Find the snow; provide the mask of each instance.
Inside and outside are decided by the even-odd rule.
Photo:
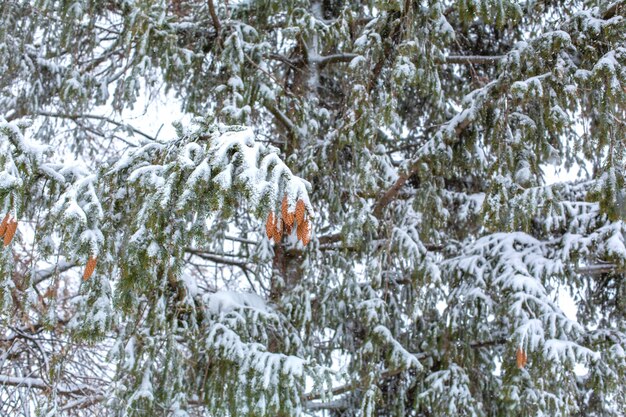
[[[22,183],[19,178],[16,177],[5,171],[1,171],[0,174],[0,190],[7,191],[12,189],[21,185]]]
[[[41,158],[42,154],[50,149],[50,147],[46,145],[40,144],[32,140],[28,140],[22,135],[22,130],[31,126],[32,122],[28,119],[22,119],[14,123],[9,123],[0,115],[0,133],[12,142],[19,151],[30,156],[37,160]]]
[[[616,68],[619,68],[620,66],[615,56],[615,51],[613,50],[606,54],[599,60],[597,62],[594,66],[592,72],[596,72],[604,70],[612,74],[616,74]]]
[[[263,299],[257,295],[252,293],[241,293],[230,291],[220,291],[215,293],[206,295],[205,300],[208,310],[214,314],[223,314],[228,313],[234,310],[243,309],[251,309],[263,312],[267,312],[269,311]]]
[[[437,23],[439,32],[444,36],[445,36],[451,39],[455,39],[456,35],[454,30],[450,24],[445,17],[446,16],[441,15],[438,19]]]

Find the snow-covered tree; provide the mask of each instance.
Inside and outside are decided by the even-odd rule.
[[[0,3],[0,258],[0,415],[71,415],[380,416],[623,416],[626,404],[626,1],[461,0],[457,1],[230,0],[8,0]],[[169,136],[134,125],[127,112],[142,105],[158,129],[160,116],[149,103],[165,99],[185,116]]]

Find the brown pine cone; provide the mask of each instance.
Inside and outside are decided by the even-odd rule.
[[[11,217],[6,226],[6,230],[4,236],[3,242],[5,247],[9,245],[13,239],[14,235],[15,235],[18,224],[17,220]]]
[[[274,214],[271,210],[266,221],[266,234],[269,240],[272,238],[275,224],[275,218]]]
[[[518,368],[521,369],[525,367],[527,363],[527,356],[524,350],[520,347],[518,347],[516,353],[516,363]]]
[[[92,275],[95,269],[97,263],[97,259],[96,257],[92,257],[90,256],[88,260],[84,271],[83,278],[84,281],[88,280]]]
[[[277,219],[277,220],[274,224],[273,238],[276,244],[280,242],[282,238],[283,228],[283,223],[282,219]]]
[[[305,246],[310,242],[311,236],[311,230],[310,223],[308,220],[304,220],[304,229],[303,231],[301,240],[304,246]]]
[[[7,212],[2,222],[1,224],[0,222],[0,237],[3,237],[6,232],[9,218],[10,218],[10,212]]]
[[[281,210],[282,218],[286,226],[290,227],[293,226],[295,215],[294,217],[294,213],[289,213],[288,210],[288,202],[287,195],[285,195],[282,201],[282,205]]]
[[[306,211],[305,205],[303,200],[299,199],[296,204],[295,214],[295,218],[298,223],[299,224],[304,222],[304,218]]]

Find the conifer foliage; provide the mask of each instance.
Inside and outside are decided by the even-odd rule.
[[[535,416],[623,416],[626,408],[626,1],[617,1],[257,0],[8,0],[0,3],[0,320],[0,415],[229,416]],[[167,98],[186,115],[169,138],[136,126],[124,115],[153,97]]]

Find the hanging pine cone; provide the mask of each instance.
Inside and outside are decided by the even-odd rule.
[[[304,222],[304,218],[306,210],[306,208],[303,200],[299,199],[296,204],[295,214],[295,218],[298,223],[299,224]]]
[[[269,240],[270,239],[271,239],[274,233],[275,219],[274,213],[270,210],[266,223],[266,234]]]
[[[274,223],[274,228],[272,237],[276,243],[280,242],[282,238],[283,228],[283,223],[282,219],[275,218],[277,219]]]
[[[8,221],[6,226],[6,230],[4,236],[3,242],[5,247],[9,245],[13,239],[14,235],[15,235],[18,224],[17,220],[11,217]]]
[[[516,363],[518,368],[521,369],[525,367],[527,363],[527,357],[526,352],[521,348],[523,347],[518,347],[516,353]]]
[[[0,237],[3,237],[5,234],[7,229],[8,221],[10,218],[10,212],[7,212],[2,222],[1,224],[0,222]]]
[[[88,260],[84,271],[83,278],[84,281],[88,280],[92,275],[95,269],[97,263],[97,259],[96,257],[92,257],[90,256]]]
[[[281,210],[282,218],[286,227],[289,227],[289,231],[293,225],[295,216],[294,213],[289,213],[288,208],[288,202],[287,195],[285,195],[282,201],[282,205]]]
[[[303,246],[305,246],[309,243],[311,236],[311,230],[310,223],[308,220],[304,220],[304,228],[301,239]]]
[[[302,242],[304,246],[306,246],[310,240],[310,224],[308,220],[304,220],[303,222],[299,222],[297,226],[297,238]]]

